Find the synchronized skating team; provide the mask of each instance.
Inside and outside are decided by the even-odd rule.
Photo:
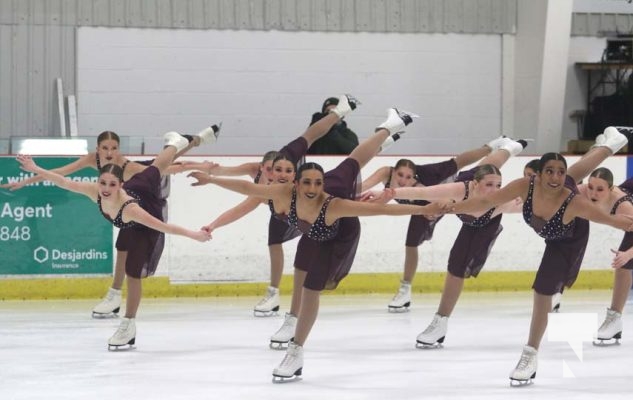
[[[309,147],[360,104],[351,95],[342,95],[325,109],[325,116],[308,127],[303,134],[279,150],[266,153],[260,163],[249,163],[230,168],[210,162],[175,162],[176,158],[194,146],[217,141],[221,124],[209,127],[192,136],[169,132],[164,135],[165,146],[155,159],[145,162],[132,162],[119,153],[119,137],[113,132],[104,132],[98,137],[96,150],[63,167],[46,171],[25,154],[17,157],[22,169],[35,174],[32,178],[1,186],[13,190],[41,180],[49,180],[61,188],[87,196],[96,203],[101,214],[120,230],[116,243],[117,251],[113,283],[104,299],[93,309],[93,317],[117,315],[121,304],[121,287],[126,276],[128,285],[125,314],[118,329],[108,341],[108,349],[124,349],[136,344],[135,320],[141,298],[141,280],[154,274],[163,249],[165,233],[181,235],[203,242],[209,240],[213,231],[246,215],[263,202],[271,211],[268,242],[271,265],[271,284],[265,296],[255,307],[255,315],[267,316],[279,311],[279,283],[283,266],[282,243],[300,236],[295,256],[292,304],[279,330],[270,337],[270,348],[286,349],[285,357],[273,372],[273,382],[295,379],[302,375],[304,345],[317,318],[321,291],[335,289],[352,267],[360,236],[359,217],[377,215],[411,215],[406,238],[404,275],[398,292],[387,308],[394,312],[407,310],[411,302],[411,284],[418,264],[418,247],[433,236],[434,227],[446,212],[454,214],[463,222],[449,255],[446,278],[438,309],[429,326],[417,336],[416,345],[422,348],[440,348],[446,337],[448,320],[455,307],[466,279],[479,274],[501,230],[502,213],[522,213],[526,223],[547,243],[533,283],[533,307],[528,339],[516,366],[510,373],[511,384],[530,384],[537,371],[537,352],[547,326],[548,313],[557,308],[561,291],[573,284],[579,272],[589,235],[589,221],[610,225],[626,232],[612,262],[614,281],[612,302],[597,333],[598,342],[619,343],[622,330],[622,312],[633,280],[633,179],[614,187],[612,172],[598,165],[627,144],[627,138],[618,128],[610,127],[596,137],[595,145],[578,161],[569,167],[561,153],[548,153],[526,165],[524,177],[502,186],[500,167],[526,147],[528,142],[501,136],[480,147],[438,163],[418,165],[407,159],[379,169],[360,182],[360,170],[376,155],[397,141],[417,115],[390,107],[387,118],[335,168],[326,172],[319,164],[304,161]],[[166,222],[167,175],[188,171],[194,187],[211,184],[249,196],[243,201],[197,231]],[[86,167],[99,170],[97,183],[75,182],[64,176]],[[219,176],[251,175],[253,182]],[[378,184],[385,185],[383,190],[371,190]],[[475,168],[461,170],[476,162]]]

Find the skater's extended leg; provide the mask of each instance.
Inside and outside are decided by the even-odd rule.
[[[439,306],[437,312],[439,315],[449,317],[452,313],[462,292],[464,284],[464,278],[458,277],[453,275],[449,272],[447,272]]]

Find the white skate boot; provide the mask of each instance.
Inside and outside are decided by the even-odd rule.
[[[279,309],[280,300],[279,293],[279,289],[271,286],[269,286],[266,294],[257,304],[254,309],[254,315],[257,317],[266,317],[276,315]]]
[[[343,94],[338,99],[338,105],[330,111],[338,115],[342,119],[358,106],[362,103],[355,98],[349,94]]]
[[[276,333],[271,336],[270,341],[269,348],[277,350],[282,350],[286,348],[286,346],[294,337],[297,320],[296,316],[286,312],[284,321],[282,325]]]
[[[615,154],[623,147],[629,142],[626,136],[618,131],[615,127],[607,127],[603,132],[604,138],[604,142],[600,144],[596,141],[596,146],[602,146],[607,147]]]
[[[516,140],[509,138],[504,138],[503,143],[499,147],[499,149],[505,150],[510,153],[510,156],[515,156],[522,152],[527,146],[527,141],[520,139]]]
[[[299,380],[302,373],[303,361],[303,347],[292,342],[289,342],[286,354],[280,365],[273,370],[273,383],[279,383],[297,380]]]
[[[119,327],[112,337],[108,341],[108,351],[119,350],[124,350],[131,349],[135,343],[136,330],[135,325],[135,318],[123,318]]]
[[[532,379],[534,379],[536,375],[537,365],[537,350],[531,346],[525,345],[521,357],[516,367],[509,375],[511,386],[521,386],[533,383]]]
[[[383,152],[393,145],[396,141],[398,141],[405,132],[401,131],[402,132],[395,133],[389,136],[383,143],[380,147],[378,153],[382,153]]]
[[[200,138],[200,143],[211,144],[216,142],[221,130],[222,122],[220,122],[204,129],[195,135]]]
[[[109,288],[109,289],[106,295],[100,303],[96,305],[92,311],[92,318],[107,318],[116,317],[120,309],[122,298],[121,290],[119,289]]]
[[[562,295],[562,293],[558,292],[552,296],[552,308],[551,312],[559,313],[557,312],[559,312]]]
[[[392,300],[388,305],[388,312],[404,312],[409,311],[411,300],[411,283],[403,281],[401,283],[398,293],[394,296]]]
[[[507,136],[503,135],[500,136],[492,140],[486,144],[492,151],[499,149],[502,145],[506,143],[505,139],[507,139]]]
[[[399,110],[395,108],[389,108],[388,113],[387,120],[378,126],[377,129],[387,129],[391,135],[398,133],[403,133],[404,128],[408,125],[413,122],[413,118],[417,118],[420,116],[403,110]]]
[[[422,349],[428,349],[441,348],[447,332],[448,317],[436,314],[428,327],[421,333],[417,336],[416,347]]]
[[[174,146],[177,150],[179,152],[186,148],[189,144],[189,141],[185,137],[174,131],[171,131],[164,134],[164,142],[165,140],[164,146]]]
[[[594,345],[599,346],[619,345],[621,337],[623,326],[621,315],[621,313],[607,308],[606,318],[598,330],[596,338],[593,343]]]

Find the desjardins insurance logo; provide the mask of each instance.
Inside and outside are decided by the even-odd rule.
[[[74,249],[65,251],[58,249],[50,249],[50,250],[43,246],[38,246],[33,252],[33,259],[41,264],[49,260],[56,261],[60,261],[73,262],[85,260],[107,260],[108,256],[107,252],[90,249],[83,251],[78,251]]]

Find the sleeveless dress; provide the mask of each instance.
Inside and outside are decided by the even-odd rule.
[[[132,202],[136,202],[147,212],[158,219],[163,220],[163,211],[166,201],[162,196],[160,171],[155,167],[150,166],[124,183],[123,189],[135,199],[125,203],[119,211],[117,216],[113,219],[101,211],[105,218],[120,228],[116,243],[116,250],[121,251],[127,251],[125,270],[127,275],[134,278],[144,278],[154,274],[164,248],[165,234],[140,224],[132,223],[124,224],[121,218],[124,207]],[[101,210],[101,200],[99,196],[98,203]]]
[[[313,290],[335,289],[340,281],[349,273],[357,250],[360,236],[360,220],[356,217],[339,218],[333,225],[328,227],[323,219],[318,219],[313,226],[292,216],[292,211],[288,216],[289,222],[304,232],[299,241],[294,262],[295,268],[308,272],[303,287]],[[356,197],[360,179],[360,167],[357,161],[351,158],[347,158],[334,169],[326,173],[324,177],[324,191],[334,197],[354,200]],[[331,197],[324,205],[320,215],[324,216]],[[293,196],[293,203],[291,207],[296,215],[296,196]]]
[[[436,163],[420,165],[416,165],[416,180],[425,186],[431,186],[452,181],[451,177],[457,173],[457,166],[454,159]],[[424,215],[411,215],[410,217],[405,244],[406,247],[418,247],[425,241],[432,239],[433,233],[436,225],[442,217],[432,220],[427,219]],[[414,204],[422,206],[429,204],[429,202],[424,200],[412,200],[396,199],[395,201],[400,204]],[[392,174],[390,174],[389,180],[385,185],[385,189],[391,187],[391,180]],[[393,166],[391,170],[393,173]]]
[[[268,245],[279,244],[289,241],[301,235],[301,232],[287,224],[284,216],[276,216],[272,202],[269,201],[269,207],[271,210],[271,215],[269,220],[268,233]],[[308,147],[307,142],[303,137],[299,137],[282,148],[279,152],[285,156],[294,163],[297,168],[302,164]],[[257,177],[255,183],[259,181]]]
[[[134,273],[138,272],[136,267],[126,261],[126,274],[136,278],[150,276],[154,274],[158,264],[159,259],[164,247],[165,238],[163,233],[159,233],[161,236],[154,242],[156,247],[152,256],[156,260],[152,260],[141,271],[138,276],[127,273],[128,265],[131,265],[130,270]],[[159,219],[166,222],[168,219],[168,208],[166,199],[168,198],[170,190],[170,177],[167,175],[160,177],[160,173],[157,184],[160,191],[159,198],[163,205]],[[115,248],[119,251],[127,251],[137,240],[135,230],[120,229],[115,243]],[[96,161],[97,169],[99,170],[103,167],[98,153],[96,153]],[[150,167],[154,160],[148,160],[138,161],[138,163]],[[121,167],[124,173],[127,166],[131,161],[127,159]],[[131,182],[135,176],[123,183],[123,188],[128,189],[128,182]],[[136,260],[132,260],[130,263],[140,262],[144,264],[144,261]],[[132,188],[131,193],[135,190]],[[138,183],[134,183],[136,186]]]
[[[576,218],[566,225],[562,221],[564,213],[570,201],[578,192],[575,181],[570,177],[566,176],[565,187],[572,191],[554,215],[547,221],[534,215],[533,210],[533,196],[535,176],[531,176],[527,196],[523,206],[523,217],[526,223],[540,236],[545,239],[546,247],[532,287],[537,293],[545,295],[553,295],[560,292],[564,286],[571,287],[577,278],[584,257],[589,235],[589,221],[581,218]]]
[[[462,278],[477,277],[484,265],[496,240],[503,228],[501,224],[502,215],[500,214],[493,218],[491,218],[496,208],[492,208],[482,215],[476,218],[470,215],[464,214],[457,214],[457,217],[462,221],[462,225],[449,254],[447,270],[454,276]],[[464,200],[469,198],[469,183],[474,180],[474,176],[479,167],[476,167],[458,174],[456,181],[465,183],[465,193]]]

